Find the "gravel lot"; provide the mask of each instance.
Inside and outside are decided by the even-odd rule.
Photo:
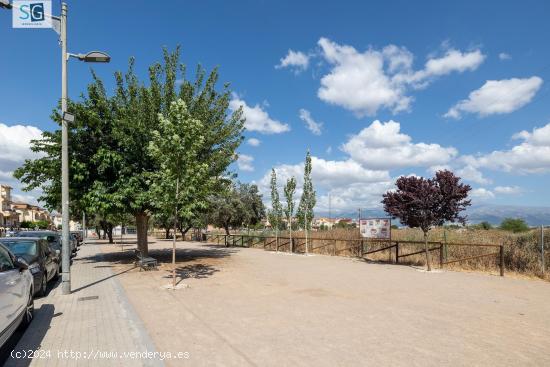
[[[189,352],[189,360],[165,360],[168,366],[241,366],[246,365],[273,366],[550,366],[550,284],[539,281],[472,273],[448,272],[427,273],[411,267],[368,263],[358,260],[340,257],[291,255],[254,249],[228,248],[189,242],[178,242],[178,273],[180,290],[168,290],[163,287],[171,283],[169,263],[154,271],[140,272],[134,269],[117,276],[159,351]],[[130,249],[134,245],[126,245],[124,253],[117,245],[103,245],[107,259],[116,263],[116,273],[132,267]],[[166,263],[171,260],[171,242],[152,239],[151,255]]]

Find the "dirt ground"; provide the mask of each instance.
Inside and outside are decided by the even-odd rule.
[[[550,366],[550,285],[542,281],[519,279],[482,274],[446,271],[429,273],[411,267],[369,263],[360,260],[339,257],[291,255],[244,248],[230,248],[190,242],[177,242],[178,282],[180,289],[170,290],[163,288],[171,283],[171,241],[151,239],[150,255],[166,263],[156,271],[140,272],[132,267],[131,245],[103,245],[104,256],[115,265],[114,271],[160,352],[189,352],[189,360],[164,361],[170,366],[413,366]]]

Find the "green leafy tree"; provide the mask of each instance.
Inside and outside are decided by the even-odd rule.
[[[295,205],[294,199],[294,195],[296,188],[296,179],[292,176],[287,182],[284,188],[284,193],[286,201],[286,205],[285,212],[287,219],[287,224],[289,231],[290,248],[290,252],[293,252],[292,229],[292,221],[294,213]]]
[[[303,227],[305,231],[311,230],[311,224],[313,220],[314,214],[314,208],[316,204],[316,193],[314,189],[312,180],[311,175],[312,168],[311,157],[309,150],[306,155],[305,163],[304,168],[304,177],[303,190],[299,205],[297,211],[297,217],[299,225],[302,229]]]
[[[510,231],[515,233],[524,232],[529,230],[529,226],[528,225],[523,219],[519,218],[505,218],[501,223],[500,228],[504,230]]]
[[[486,221],[483,221],[481,222],[474,227],[477,229],[489,230],[493,228],[491,224],[490,223]]]
[[[216,69],[209,74],[199,65],[193,81],[187,78],[185,66],[179,63],[179,48],[172,53],[164,50],[163,62],[150,65],[147,85],[140,82],[134,71],[134,60],[131,58],[127,73],[116,72],[115,76],[116,88],[113,96],[108,97],[102,82],[93,74],[94,81],[88,88],[88,95],[79,103],[69,102],[69,111],[76,114],[76,122],[70,126],[70,189],[72,218],[78,220],[84,210],[91,221],[95,215],[112,224],[111,218],[124,213],[134,215],[138,237],[138,247],[145,256],[148,252],[147,233],[149,216],[158,210],[153,175],[161,169],[159,161],[147,149],[159,124],[158,114],[168,115],[171,103],[179,99],[183,100],[191,117],[204,123],[201,135],[204,140],[197,159],[208,166],[209,175],[214,178],[231,177],[228,167],[235,159],[235,151],[241,143],[244,123],[241,109],[230,114],[228,109],[231,95],[228,83],[218,90],[217,85],[219,77]],[[28,191],[39,187],[43,193],[40,200],[46,203],[47,209],[60,211],[60,192],[60,129],[53,132],[44,132],[42,139],[33,142],[31,149],[40,154],[41,158],[26,161],[15,173]],[[61,119],[58,109],[51,118],[59,124]]]
[[[69,101],[69,110],[76,115],[75,122],[70,125],[69,133],[70,191],[70,213],[72,219],[79,220],[85,210],[90,220],[97,215],[105,222],[111,214],[121,210],[121,205],[112,194],[111,185],[118,169],[116,149],[116,145],[112,137],[112,131],[113,121],[111,111],[111,104],[105,92],[102,82],[92,73],[93,81],[88,87],[88,92],[86,96],[82,96],[82,101],[78,102]],[[38,188],[43,192],[39,199],[51,211],[59,211],[61,206],[60,194],[61,190],[60,171],[61,134],[59,129],[52,132],[44,131],[41,138],[31,142],[31,149],[40,155],[40,158],[27,161],[13,173],[24,185],[24,190],[28,191]],[[60,125],[60,115],[58,109],[50,117]]]
[[[159,171],[151,173],[152,189],[156,211],[162,212],[166,215],[172,214],[174,221],[174,233],[177,227],[177,218],[184,218],[188,220],[194,217],[199,210],[206,208],[206,197],[213,184],[213,179],[209,173],[208,165],[199,159],[205,140],[202,134],[204,127],[202,121],[191,117],[184,101],[180,99],[173,102],[167,116],[159,113],[159,126],[152,134],[152,140],[149,145],[150,154],[158,161]]]
[[[243,226],[254,226],[260,223],[265,216],[265,209],[262,201],[262,197],[256,185],[245,184],[237,183],[238,184],[228,183],[223,190],[218,190],[218,193],[210,197],[208,221],[218,227],[225,229],[226,234],[230,234],[230,228],[238,228]]]

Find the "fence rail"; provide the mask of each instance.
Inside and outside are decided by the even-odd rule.
[[[425,253],[424,242],[404,240],[370,240],[362,238],[358,239],[312,238],[307,238],[307,247],[308,253],[316,253],[337,256],[344,254],[369,260],[366,256],[387,251],[388,255],[388,261],[398,264],[401,259]],[[224,246],[260,248],[269,251],[285,251],[289,252],[292,247],[293,253],[306,253],[306,238],[298,236],[289,237],[285,236],[273,236],[238,234],[220,234],[212,233],[199,235],[188,233],[184,235],[177,234],[175,239],[181,239],[185,241],[206,241]],[[428,241],[428,252],[439,252],[439,265],[442,269],[446,265],[463,262],[479,258],[496,257],[501,277],[504,276],[504,245],[496,244],[450,243],[446,243],[435,241]],[[491,252],[453,259],[446,259],[447,248],[452,246],[470,248],[498,248],[499,252]],[[158,238],[166,238],[166,232],[155,231],[148,234]],[[404,246],[416,246],[418,250],[411,252],[404,252]],[[338,244],[344,244],[339,248]],[[383,246],[378,248],[375,246]]]
[[[340,257],[342,253],[368,260],[367,255],[388,251],[388,262],[400,263],[401,259],[425,253],[424,242],[404,240],[372,240],[362,239],[308,238],[308,252],[327,254]],[[487,257],[493,257],[497,259],[500,275],[504,277],[504,246],[495,244],[451,243],[446,243],[434,241],[428,241],[428,252],[439,252],[439,265],[442,269],[446,265]],[[305,237],[270,236],[237,234],[206,234],[204,240],[227,246],[246,247],[261,247],[265,250],[272,251],[290,251],[291,245],[294,253],[305,253]],[[499,252],[492,252],[448,260],[446,254],[446,248],[451,246],[471,248],[499,248]],[[412,245],[422,248],[412,252],[405,252],[403,247]],[[338,249],[338,244],[346,245]],[[373,248],[376,246],[384,246],[380,248]]]

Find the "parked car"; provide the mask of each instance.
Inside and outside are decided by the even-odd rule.
[[[61,236],[58,232],[42,230],[43,231],[24,231],[18,232],[17,237],[35,237],[45,239],[50,243],[53,248],[62,252],[62,240]],[[76,242],[69,240],[71,251],[74,255],[76,252]]]
[[[17,328],[24,328],[32,321],[34,313],[34,303],[33,296],[34,292],[33,277],[28,269],[28,265],[23,258],[18,258],[5,247],[0,244],[0,347],[4,345]]]
[[[70,233],[75,235],[77,239],[78,243],[78,247],[79,246],[82,244],[83,240],[83,232],[81,231],[71,231]]]
[[[29,265],[28,269],[33,276],[34,288],[34,293],[40,296],[45,296],[47,289],[47,283],[51,280],[59,279],[60,270],[59,263],[60,253],[56,250],[51,249],[46,239],[27,237],[11,237],[9,238],[1,238],[0,243],[9,249],[16,257],[24,259]]]
[[[71,231],[69,234],[70,239],[75,242],[75,248],[76,246],[77,250],[80,245],[80,239],[79,235],[75,232]]]

